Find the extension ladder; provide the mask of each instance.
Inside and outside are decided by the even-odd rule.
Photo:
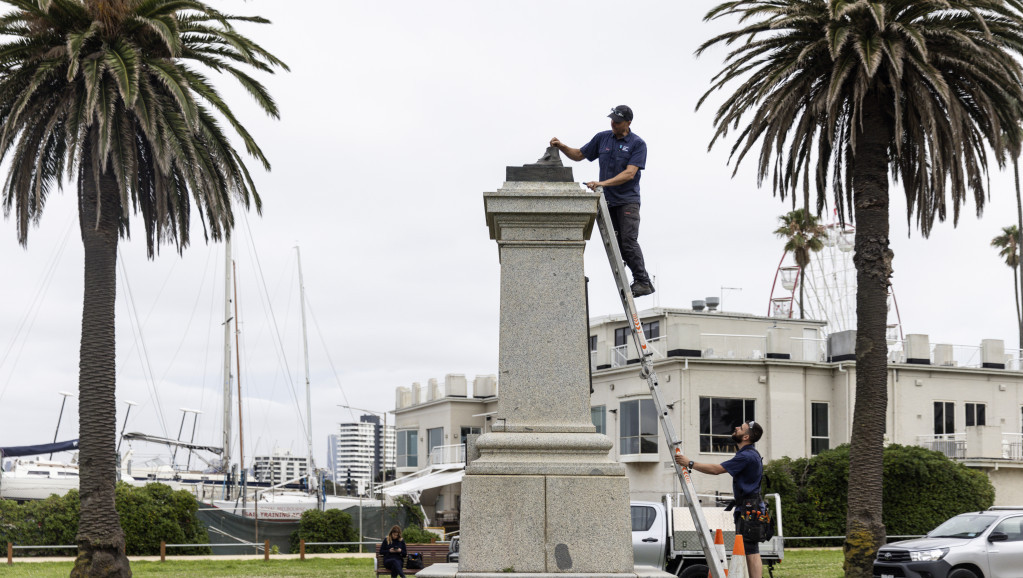
[[[597,222],[621,299],[626,318],[630,324],[634,345],[640,357],[640,375],[647,380],[671,456],[681,452],[682,443],[678,438],[662,397],[652,359],[652,350],[647,343],[626,274],[622,256],[614,231],[602,186],[598,188],[599,207]],[[688,468],[679,465],[672,459],[676,474],[680,481],[706,557],[712,578],[726,578],[725,560],[714,546],[714,539],[699,502]]]

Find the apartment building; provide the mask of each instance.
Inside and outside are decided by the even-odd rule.
[[[468,436],[490,431],[491,417],[496,410],[498,389],[496,375],[475,376],[471,392],[465,375],[449,374],[440,382],[436,379],[430,379],[425,387],[419,383],[397,388],[395,414],[397,457],[395,482],[382,488],[384,496],[410,495],[422,505],[432,524],[457,527],[460,509],[461,481],[465,463],[465,444]]]
[[[343,486],[351,478],[356,495],[367,495],[373,484],[382,479],[381,472],[390,472],[394,470],[396,457],[394,427],[382,424],[379,415],[361,415],[358,422],[344,422],[338,424],[338,433],[328,436],[328,468],[335,483]]]
[[[276,448],[269,455],[253,457],[253,476],[255,481],[273,484],[284,483],[305,476],[308,470],[308,456],[295,456],[289,451]]]

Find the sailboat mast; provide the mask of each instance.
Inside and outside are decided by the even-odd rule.
[[[240,331],[238,321],[238,316],[236,270],[235,264],[232,262],[234,298],[235,326],[235,342],[236,349],[235,353],[237,368],[236,380],[238,389],[239,453],[239,473],[243,481],[243,490],[242,494],[243,508],[246,500],[245,494],[247,483],[247,476],[245,475],[244,456],[243,424],[241,386],[240,367]]]
[[[222,468],[226,475],[230,470],[231,450],[230,452],[232,413],[232,396],[231,387],[232,383],[231,362],[231,324],[233,317],[231,308],[232,304],[232,266],[231,241],[228,233],[225,240],[225,277],[224,344],[223,423]]]
[[[311,477],[314,471],[312,425],[311,420],[311,396],[309,362],[307,335],[305,304],[305,291],[301,265],[300,248],[295,246],[298,263],[298,270],[300,289],[300,298],[304,356],[307,414],[306,418],[308,451],[308,468],[307,472]]]

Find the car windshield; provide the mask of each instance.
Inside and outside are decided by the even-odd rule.
[[[942,524],[926,536],[932,538],[963,538],[968,539],[976,537],[991,525],[997,518],[998,516],[978,514],[963,514],[952,518]]]

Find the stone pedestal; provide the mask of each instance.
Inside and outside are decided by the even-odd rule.
[[[623,466],[610,459],[611,439],[595,432],[590,415],[583,251],[597,214],[597,197],[576,183],[521,179],[483,196],[491,238],[497,241],[501,266],[500,351],[500,395],[492,431],[479,436],[474,446],[478,456],[468,464],[462,483],[462,505],[460,561],[455,575],[453,565],[438,565],[419,575],[437,577],[480,578],[492,576],[560,576],[571,574],[599,577],[669,576],[648,568],[638,575],[633,563],[628,482]],[[531,173],[528,166],[508,176]]]

